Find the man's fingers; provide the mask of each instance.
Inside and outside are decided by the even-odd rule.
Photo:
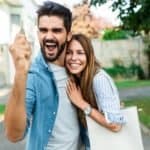
[[[27,42],[23,44],[15,44],[17,43],[9,45],[9,50],[11,53],[14,52],[14,51],[18,53],[20,51],[31,51],[31,45]]]
[[[28,42],[26,37],[25,34],[18,33],[15,38],[14,43],[17,44],[24,44]]]

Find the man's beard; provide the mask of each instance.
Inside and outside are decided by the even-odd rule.
[[[63,43],[60,45],[59,44],[57,41],[52,40],[48,40],[44,39],[43,42],[43,44],[41,46],[41,51],[45,60],[45,61],[50,62],[56,61],[62,53],[64,51],[67,41],[67,40]],[[46,42],[53,43],[57,44],[56,45],[56,47],[55,47],[57,50],[56,55],[53,57],[47,56],[46,53],[45,49],[46,45]]]

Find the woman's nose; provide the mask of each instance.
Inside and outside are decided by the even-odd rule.
[[[77,55],[74,53],[73,53],[71,58],[72,60],[76,60],[77,59]]]

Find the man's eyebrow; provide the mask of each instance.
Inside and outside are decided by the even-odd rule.
[[[54,27],[56,28],[52,28],[52,31],[59,31],[57,32],[63,31],[63,28],[59,27]]]
[[[48,30],[48,29],[44,27],[40,27],[37,29],[42,30]]]

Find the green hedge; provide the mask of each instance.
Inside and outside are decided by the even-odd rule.
[[[130,78],[137,77],[139,79],[145,79],[145,77],[143,69],[142,70],[141,66],[133,64],[132,64],[128,67],[126,67],[122,65],[117,65],[113,67],[109,68],[104,68],[104,70],[114,78],[120,77],[123,78]]]

